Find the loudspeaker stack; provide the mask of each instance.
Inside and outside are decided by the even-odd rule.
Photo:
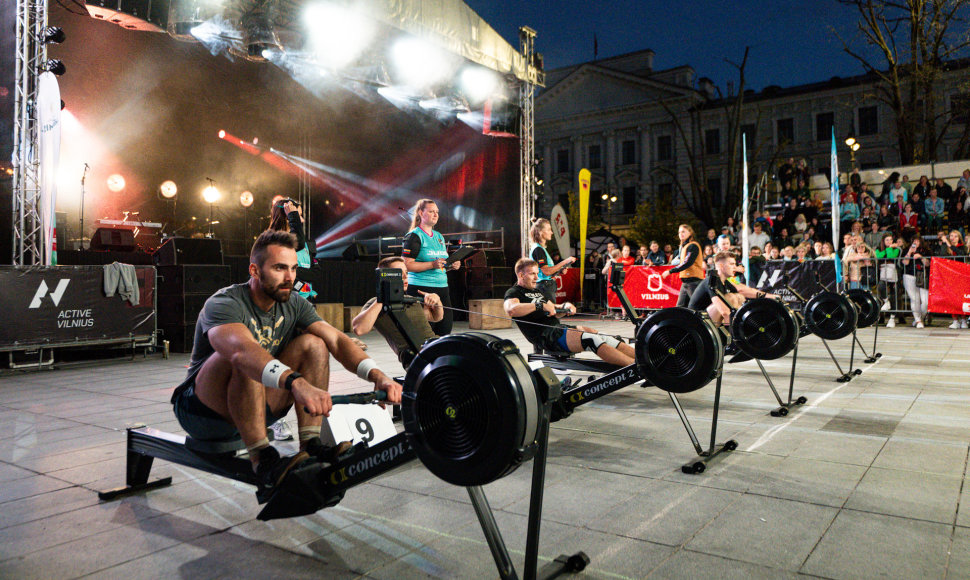
[[[159,327],[163,332],[163,338],[170,342],[170,350],[174,352],[192,352],[195,324],[207,299],[218,290],[235,282],[232,278],[230,266],[215,264],[177,264],[157,267],[158,281],[157,315]]]

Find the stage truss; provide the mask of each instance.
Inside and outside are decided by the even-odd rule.
[[[47,59],[47,47],[43,40],[43,33],[47,26],[48,16],[47,0],[17,0],[15,79],[15,107],[13,152],[12,156],[13,174],[12,264],[22,266],[42,264],[44,240],[39,208],[40,200],[40,163],[37,155],[40,131],[37,121],[37,91],[40,74]]]

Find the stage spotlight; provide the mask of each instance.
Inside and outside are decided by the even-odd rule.
[[[258,145],[259,140],[258,137],[254,137],[252,141],[253,146],[254,145]]]
[[[252,193],[248,191],[243,191],[240,195],[240,203],[242,207],[247,208],[253,205],[254,201],[254,197]]]
[[[162,196],[167,199],[173,199],[177,194],[177,187],[174,181],[166,180],[161,184],[159,189]]]
[[[220,139],[224,139],[226,135],[226,131],[225,130],[221,130],[218,132],[218,136]]]
[[[245,56],[249,60],[259,62],[265,62],[272,53],[276,51],[284,52],[273,24],[273,17],[270,11],[273,3],[266,3],[261,11],[254,11],[242,16],[241,23],[247,52]]]
[[[215,186],[210,184],[203,190],[202,195],[205,202],[212,204],[218,201],[221,197],[221,193]]]
[[[64,32],[60,27],[50,26],[45,29],[42,40],[44,44],[60,44],[65,40],[66,36]]]
[[[376,31],[373,22],[358,12],[329,2],[316,2],[305,7],[303,14],[304,27],[307,31],[306,35],[313,49],[317,62],[326,67],[335,69],[343,67],[353,62],[371,43]]]
[[[106,183],[108,189],[112,192],[117,193],[123,191],[126,185],[126,180],[119,174],[112,174],[107,178]]]
[[[442,52],[424,41],[416,38],[403,38],[395,43],[392,50],[392,58],[396,69],[400,76],[402,81],[414,87],[422,87],[430,85],[444,77],[448,72],[448,64]]]
[[[496,74],[489,70],[479,67],[469,67],[462,71],[460,79],[462,92],[471,104],[475,105],[480,104],[493,94],[498,85],[498,79]]]
[[[52,73],[57,76],[60,76],[66,73],[66,68],[62,61],[58,59],[49,59],[44,66],[44,70],[48,71]]]

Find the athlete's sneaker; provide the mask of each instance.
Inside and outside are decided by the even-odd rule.
[[[891,315],[888,320],[886,324],[887,329],[888,328],[894,328],[896,325],[895,316]]]
[[[921,321],[917,321],[916,324],[916,328],[920,329],[924,328],[924,323]]]
[[[956,319],[954,319],[950,325],[947,327],[950,329],[959,329],[961,326],[960,322]]]
[[[966,318],[960,320],[960,328],[963,329],[967,329],[968,327],[968,322]]]
[[[311,457],[321,462],[331,464],[335,463],[340,459],[351,454],[354,446],[352,441],[345,441],[338,443],[334,446],[327,445],[323,443],[320,437],[315,437],[308,440],[305,446],[306,453]]]
[[[887,298],[881,308],[881,311],[886,312],[884,311],[889,311],[891,307],[890,302],[891,301]]]
[[[275,441],[288,441],[293,440],[293,434],[285,419],[280,419],[272,424],[270,428],[272,430]]]
[[[274,446],[263,447],[259,452],[259,462],[256,468],[257,490],[256,494],[258,503],[262,504],[268,501],[289,472],[310,458],[304,450],[292,456],[281,457]]]

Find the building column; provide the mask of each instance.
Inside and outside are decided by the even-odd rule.
[[[552,191],[553,164],[557,161],[553,157],[553,147],[549,144],[545,144],[543,147],[543,161],[542,165],[543,169],[543,179],[545,183],[546,191]]]
[[[573,162],[572,171],[573,175],[572,179],[578,179],[578,173],[581,168],[583,168],[583,143],[581,137],[573,137],[571,140],[573,144]],[[573,182],[578,192],[578,181]]]
[[[606,137],[605,181],[607,187],[603,190],[608,192],[608,189],[613,183],[616,171],[617,158],[616,151],[616,141],[615,132],[611,130],[604,133]]]
[[[646,184],[650,182],[651,156],[651,135],[648,129],[643,127],[638,127],[640,139],[640,180],[644,189],[646,188]]]

